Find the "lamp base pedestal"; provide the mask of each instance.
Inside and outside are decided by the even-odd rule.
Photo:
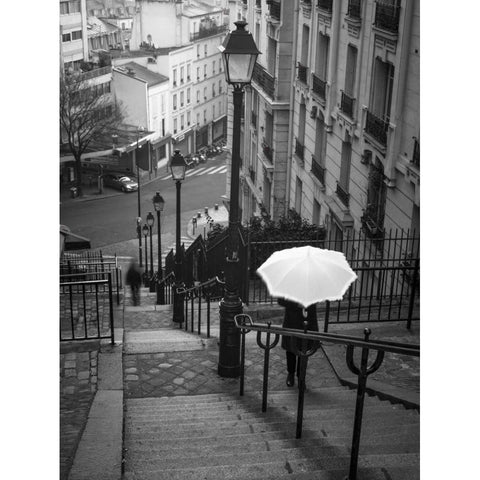
[[[243,305],[239,298],[237,302],[225,302],[224,298],[220,303],[220,337],[219,354],[218,373],[221,377],[230,378],[238,378],[240,374],[240,330],[235,326],[234,319],[235,315],[243,313]]]

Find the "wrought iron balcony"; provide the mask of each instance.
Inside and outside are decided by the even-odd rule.
[[[311,171],[316,178],[323,184],[321,185],[325,185],[325,167],[321,166],[316,160],[314,156],[312,156],[312,164]]]
[[[418,168],[420,168],[420,143],[417,138],[414,137],[414,147],[413,151],[412,162],[411,163]]]
[[[297,76],[298,80],[299,80],[304,83],[307,84],[307,67],[303,65],[300,63],[298,63],[298,72]]]
[[[365,132],[371,136],[381,144],[386,146],[387,142],[388,123],[373,114],[369,111],[367,111],[365,130]]]
[[[222,25],[218,26],[216,25],[212,25],[212,26],[208,28],[200,29],[199,32],[195,32],[190,34],[190,41],[192,41],[204,38],[218,34],[226,31],[228,27],[228,25]]]
[[[269,74],[262,66],[256,63],[254,67],[252,79],[255,82],[263,89],[265,93],[273,99],[274,98],[275,88],[274,77]]]
[[[341,186],[339,182],[337,182],[337,184],[336,193],[339,198],[343,204],[347,207],[349,207],[349,193]]]
[[[273,150],[268,143],[264,140],[263,139],[262,145],[262,149],[263,153],[268,160],[273,163]]]
[[[332,12],[332,6],[333,0],[317,0],[317,7],[327,11],[330,12]]]
[[[348,4],[348,8],[347,15],[352,18],[359,19],[361,18],[361,0],[349,0]]]
[[[297,138],[295,141],[295,153],[302,161],[304,158],[304,146]]]
[[[275,20],[280,21],[281,17],[281,6],[280,1],[272,0],[267,0],[267,4],[269,5],[269,14],[271,18]]]
[[[372,216],[365,212],[361,219],[362,226],[365,233],[368,238],[376,239],[383,238],[384,232],[383,228],[378,225],[376,219]]]
[[[351,97],[344,92],[342,90],[341,95],[341,102],[340,107],[341,111],[353,119],[354,104],[355,100],[355,99]]]
[[[326,81],[323,80],[314,74],[312,74],[312,88],[313,92],[317,94],[321,98],[325,101],[326,95]]]
[[[377,0],[376,2],[375,17],[374,25],[379,28],[390,31],[395,33],[399,32],[398,31],[400,12],[400,5],[394,5]]]

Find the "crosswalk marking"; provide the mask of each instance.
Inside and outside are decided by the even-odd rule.
[[[190,171],[184,176],[186,177],[201,176],[205,174],[224,174],[227,170],[226,164],[221,166],[207,167],[201,167]],[[165,180],[169,180],[173,177],[169,174],[160,178],[161,181]]]
[[[222,165],[224,166],[221,166],[214,170],[208,173],[208,174],[221,173],[226,172],[226,166]],[[222,172],[219,171],[222,170]]]

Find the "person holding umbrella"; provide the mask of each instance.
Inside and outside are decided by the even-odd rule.
[[[286,308],[283,327],[304,330],[303,320],[307,320],[307,330],[318,331],[318,325],[316,311],[316,302],[341,300],[348,289],[357,277],[342,252],[318,248],[307,245],[276,251],[257,269],[257,273],[265,283],[271,296],[279,298],[278,303]],[[294,375],[296,369],[299,374],[299,360],[294,352],[298,352],[301,342],[292,337],[284,336],[282,340],[282,346],[287,352],[287,386],[294,386]],[[307,349],[311,348],[311,340],[307,345]],[[304,356],[305,363],[308,358]]]
[[[307,330],[314,331],[319,331],[316,309],[315,303],[304,309],[300,304],[283,298],[278,298],[278,303],[285,308],[285,313],[282,327],[292,329],[304,330],[304,321],[307,321]],[[300,377],[300,359],[296,354],[297,349],[301,346],[295,337],[282,336],[281,346],[286,352],[287,376],[286,383],[288,387],[294,386],[295,380],[294,381],[295,372]],[[307,366],[308,357],[304,356],[305,370]],[[308,345],[308,348],[312,345]]]

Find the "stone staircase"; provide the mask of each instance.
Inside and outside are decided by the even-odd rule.
[[[295,439],[296,423],[297,391],[269,392],[267,412],[261,413],[261,394],[248,392],[243,398],[236,395],[215,394],[192,396],[130,399],[126,401],[125,416],[125,480],[150,480],[283,479],[308,479],[329,480],[344,479],[349,471],[351,438],[356,392],[342,387],[331,387],[306,391],[302,439]],[[372,397],[366,397],[357,479],[412,480],[419,478],[419,412]]]

